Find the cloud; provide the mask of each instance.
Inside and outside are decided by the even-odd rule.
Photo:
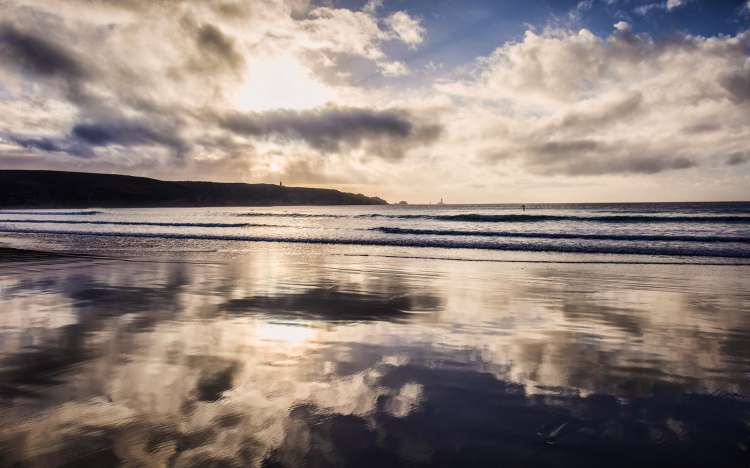
[[[593,0],[580,0],[572,10],[568,13],[568,17],[570,21],[575,22],[579,22],[584,14],[586,12],[592,9],[593,5]]]
[[[750,41],[750,34],[742,33],[732,37],[707,38],[683,35],[659,43],[648,35],[636,33],[619,22],[611,36],[599,37],[586,30],[575,31],[552,29],[539,33],[527,31],[522,41],[506,43],[488,57],[479,61],[476,72],[467,79],[440,83],[436,88],[460,99],[468,122],[470,113],[483,116],[473,118],[474,129],[465,122],[462,132],[480,141],[482,145],[464,144],[464,151],[473,146],[479,162],[544,175],[591,176],[627,174],[655,174],[716,165],[712,161],[721,156],[744,150],[750,138],[749,108],[750,80],[746,51]],[[487,103],[495,103],[496,112],[489,111]]]
[[[276,174],[278,178],[288,184],[297,184],[301,183],[314,184],[351,183],[352,179],[351,175],[345,177],[339,176],[331,175],[323,171],[321,166],[320,161],[308,160],[303,159],[289,162],[284,169]]]
[[[690,2],[692,0],[666,0],[666,2],[656,3],[651,3],[639,6],[634,10],[637,14],[642,15],[646,15],[653,10],[662,10],[670,12],[683,6]]]
[[[667,171],[691,168],[696,166],[696,162],[690,158],[682,156],[673,156],[651,153],[647,147],[639,149],[633,152],[616,143],[605,143],[594,140],[573,140],[571,141],[551,141],[530,147],[525,162],[532,171],[543,174],[588,175],[621,174],[655,174]]]
[[[619,30],[617,31],[627,32],[631,31],[631,26],[628,22],[624,21],[619,21],[614,25],[614,29]]]
[[[368,0],[364,7],[363,6],[363,11],[369,14],[375,14],[380,7],[381,9],[383,2],[383,0]]]
[[[87,74],[84,68],[71,52],[58,45],[30,32],[20,30],[10,24],[0,24],[0,56],[5,61],[21,68],[24,72],[42,77],[60,77],[67,80],[79,80],[84,78]]]
[[[389,16],[386,20],[386,23],[399,39],[405,43],[413,47],[419,44],[424,40],[425,30],[422,26],[420,20],[412,17],[407,13],[403,11],[397,11]]]
[[[652,174],[695,167],[697,163],[692,158],[684,156],[674,156],[662,154],[647,145],[641,145],[637,148],[625,145],[621,142],[608,142],[591,139],[581,139],[577,140],[549,140],[545,142],[529,144],[515,149],[509,153],[488,153],[484,156],[489,162],[513,159],[519,159],[530,173],[545,175],[594,176],[617,174]]]
[[[684,0],[667,0],[666,4],[666,8],[667,10],[671,10],[682,6],[688,1]]]
[[[440,135],[441,127],[436,124],[420,123],[406,112],[394,110],[374,111],[365,109],[330,107],[305,111],[280,110],[261,113],[234,113],[223,118],[222,125],[233,132],[247,136],[273,138],[279,140],[301,140],[321,151],[337,152],[349,149],[366,147],[369,151],[388,159],[401,159],[408,148],[431,143]]]
[[[54,152],[65,151],[54,138],[34,138],[14,137],[12,141],[25,148],[41,150],[47,152]]]
[[[178,152],[184,150],[185,144],[171,132],[159,130],[152,126],[143,123],[123,121],[79,123],[72,128],[71,135],[79,140],[93,146],[102,146],[115,145],[132,146],[156,144],[167,146]]]
[[[558,122],[552,124],[552,127],[563,128],[592,128],[601,127],[609,123],[621,121],[631,115],[635,114],[639,109],[643,102],[643,93],[639,91],[632,91],[623,95],[619,95],[614,93],[606,99],[603,99],[595,103],[585,103],[581,105],[573,107],[569,112],[563,113]]]
[[[741,69],[729,71],[720,78],[720,82],[722,86],[729,94],[730,99],[736,102],[745,102],[750,101],[750,62],[747,66]]]
[[[383,59],[384,54],[380,47],[380,43],[389,38],[388,33],[380,28],[376,18],[372,15],[365,12],[325,7],[320,7],[312,10],[306,19],[299,22],[303,36],[301,38],[309,49],[324,51],[330,53],[341,53],[361,56],[371,60]]]
[[[398,61],[392,62],[380,62],[379,67],[382,72],[384,76],[394,77],[408,75],[409,71],[405,63]]]
[[[79,158],[92,159],[97,157],[97,148],[104,148],[114,146],[127,148],[147,146],[164,147],[168,148],[174,156],[182,156],[187,148],[187,143],[178,137],[176,129],[172,128],[167,128],[155,122],[144,122],[121,120],[110,120],[98,122],[81,122],[73,125],[68,133],[57,136],[28,136],[11,134],[4,138],[16,145],[26,149],[52,153],[63,153]]]
[[[49,136],[41,137],[12,135],[7,139],[22,149],[43,153],[42,154],[50,153],[56,156],[60,154],[66,154],[73,157],[83,159],[90,159],[95,158],[96,154],[87,144],[79,141],[71,137],[59,137]]]
[[[652,3],[648,4],[642,5],[635,8],[634,12],[640,15],[644,16],[648,14],[653,10],[662,10],[666,9],[666,5],[659,3]]]
[[[750,152],[737,152],[731,155],[726,159],[726,164],[731,166],[735,166],[743,164],[750,162]]]
[[[311,97],[310,83],[322,83],[321,76],[335,76],[339,86],[348,84],[346,65],[361,61],[363,69],[400,77],[408,73],[407,64],[390,59],[382,50],[383,43],[396,40],[411,45],[420,41],[425,29],[404,11],[390,19],[378,17],[379,1],[359,11],[327,6],[315,7],[305,0],[275,0],[206,2],[129,0],[124,2],[72,0],[61,5],[43,0],[21,0],[8,6],[8,22],[0,24],[0,113],[0,130],[6,138],[1,148],[14,161],[22,152],[52,162],[43,153],[59,158],[64,154],[89,160],[92,168],[105,164],[127,168],[157,164],[168,166],[170,157],[180,156],[182,168],[209,167],[219,172],[226,163],[225,179],[237,167],[253,168],[262,163],[268,144],[258,150],[258,143],[273,141],[279,159],[293,161],[300,141],[317,151],[342,152],[341,157],[358,149],[357,159],[372,156],[400,160],[410,149],[433,142],[440,132],[439,126],[419,123],[408,111],[364,111],[371,104],[358,98],[333,110],[314,110],[320,101]],[[282,82],[299,83],[298,98],[287,102],[301,106],[299,110],[261,112],[279,100],[277,96],[262,100],[250,98],[269,89],[279,95],[277,76]],[[243,115],[244,122],[259,125],[261,130],[237,132],[225,125],[228,120],[216,116]],[[242,106],[266,103],[253,114]],[[326,100],[334,94],[325,86]]]
[[[244,63],[244,58],[236,49],[235,41],[231,38],[223,33],[220,29],[213,25],[209,24],[204,24],[197,29],[196,34],[196,41],[202,53],[202,57],[207,65],[217,64],[223,64],[233,70],[238,70]]]

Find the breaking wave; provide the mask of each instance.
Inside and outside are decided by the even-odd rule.
[[[48,224],[66,224],[109,225],[132,226],[150,226],[173,227],[194,227],[221,228],[262,226],[269,227],[280,227],[274,225],[243,223],[210,223],[176,222],[119,221],[91,220],[61,220],[39,219],[0,219],[0,223],[25,223]]]
[[[726,224],[750,224],[750,216],[695,216],[633,215],[612,215],[590,216],[564,215],[503,214],[482,214],[476,213],[435,215],[431,214],[386,214],[382,213],[349,215],[294,213],[251,212],[237,214],[237,216],[252,217],[307,218],[369,218],[425,220],[467,222],[488,223],[522,223],[570,221],[575,222],[610,223],[673,223]]]
[[[407,247],[419,247],[461,249],[479,249],[484,250],[565,253],[618,254],[665,256],[708,257],[746,259],[750,258],[750,251],[729,248],[709,250],[684,246],[623,245],[571,244],[533,244],[489,242],[468,242],[453,240],[408,238],[398,239],[328,238],[280,237],[272,237],[253,235],[221,235],[209,234],[130,232],[126,233],[112,232],[72,231],[20,229],[0,227],[0,232],[14,233],[119,237],[233,241],[298,243],[309,244],[356,245]]]
[[[377,227],[370,230],[389,234],[451,236],[507,237],[512,238],[553,239],[569,239],[619,241],[654,241],[677,242],[724,243],[750,243],[750,238],[746,237],[687,236],[679,235],[628,235],[606,234],[584,234],[550,233],[514,232],[482,231],[451,230],[412,229],[393,227]]]

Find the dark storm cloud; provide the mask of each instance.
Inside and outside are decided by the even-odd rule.
[[[215,11],[224,17],[231,19],[245,17],[249,15],[250,8],[249,3],[225,2],[215,2],[214,7]]]
[[[180,19],[180,26],[194,46],[184,49],[187,56],[187,71],[205,76],[210,79],[215,77],[219,71],[240,72],[244,63],[244,59],[238,48],[235,38],[223,32],[221,28],[213,24],[203,23],[191,14],[187,14]]]
[[[544,175],[588,176],[595,175],[652,174],[695,167],[697,163],[694,159],[684,156],[669,156],[646,147],[634,148],[621,144],[604,142],[590,139],[552,141],[536,144],[529,144],[524,148],[519,148],[515,151],[503,150],[494,152],[489,150],[484,153],[483,160],[492,163],[512,159],[516,159],[531,172]]]
[[[735,72],[727,74],[721,78],[721,84],[723,87],[729,94],[732,101],[739,103],[750,101],[750,69],[747,69],[741,72]]]
[[[396,138],[407,138],[412,131],[413,125],[406,117],[395,112],[377,112],[360,109],[325,109],[327,110],[301,111],[282,110],[263,113],[237,114],[224,121],[227,127],[240,133],[255,135],[277,134],[294,136],[313,141],[318,137],[322,140],[316,144],[324,146],[329,142],[352,141],[374,136],[384,135]]]
[[[551,141],[543,143],[530,143],[524,144],[525,148],[520,148],[516,150],[498,150],[488,149],[482,152],[481,158],[485,161],[490,163],[517,158],[523,158],[526,165],[539,165],[564,162],[569,159],[594,151],[604,149],[604,145],[594,140],[586,139],[579,140]]]
[[[557,141],[549,142],[532,147],[524,162],[533,172],[552,175],[559,174],[576,176],[581,175],[634,174],[654,174],[671,170],[686,169],[698,165],[693,159],[682,156],[666,156],[644,149],[637,152],[622,152],[617,145],[609,144],[593,140],[574,140],[570,141]]]
[[[137,122],[121,120],[123,121],[93,122],[81,123],[74,125],[68,134],[57,137],[31,137],[20,135],[11,135],[5,136],[8,140],[23,148],[49,153],[61,152],[76,157],[90,159],[96,156],[96,148],[114,145],[125,146],[158,146],[165,147],[171,151],[173,155],[180,156],[189,149],[189,144],[175,135],[176,129],[160,128],[158,122]]]
[[[388,144],[392,143],[394,151],[389,157],[397,158],[403,154],[403,145],[414,146],[433,142],[440,134],[442,129],[439,125],[418,123],[407,113],[395,110],[377,111],[355,108],[325,108],[316,110],[301,111],[283,110],[260,113],[233,114],[222,119],[221,125],[232,131],[243,135],[273,137],[285,139],[299,139],[320,150],[327,151],[337,151],[343,147],[359,147],[368,144],[380,144],[382,150],[380,155],[388,157]]]
[[[141,13],[152,12],[162,12],[166,11],[173,12],[182,5],[199,4],[211,9],[222,16],[228,19],[235,19],[244,18],[250,15],[254,11],[252,7],[253,3],[246,0],[227,0],[223,1],[215,0],[200,2],[193,0],[67,0],[70,1],[75,1],[80,4],[89,5],[94,4],[102,6]]]
[[[53,138],[34,138],[14,137],[10,140],[18,145],[28,149],[36,149],[47,152],[53,152],[64,151],[59,142]]]
[[[203,52],[226,63],[232,68],[238,68],[243,62],[242,55],[237,52],[233,39],[223,33],[217,27],[207,24],[199,28],[196,39],[199,46]]]
[[[560,123],[560,127],[566,128],[573,127],[580,127],[601,126],[618,121],[633,114],[640,108],[643,101],[643,95],[639,92],[635,92],[618,101],[599,110],[591,112],[571,112],[565,115]]]
[[[695,134],[716,132],[721,130],[723,128],[721,124],[716,122],[700,122],[692,124],[683,127],[682,131],[688,135]]]
[[[534,146],[531,149],[535,155],[534,160],[538,162],[543,162],[552,161],[582,153],[601,149],[603,145],[597,141],[591,140],[572,140],[568,141],[553,141]]]
[[[619,174],[653,174],[673,170],[687,169],[698,165],[693,159],[685,157],[661,157],[657,156],[615,157],[608,157],[605,153],[597,157],[590,157],[566,161],[562,164],[555,166],[554,173],[570,175],[596,175]]]
[[[750,162],[750,152],[739,152],[731,154],[727,159],[726,162],[727,165],[734,166],[739,165]]]
[[[22,31],[9,24],[1,24],[0,29],[0,55],[4,62],[15,64],[28,73],[45,77],[59,77],[72,81],[82,80],[86,75],[84,68],[76,59],[72,53],[61,46],[28,32]]]
[[[114,145],[131,146],[156,144],[168,147],[179,153],[185,150],[187,146],[181,139],[173,135],[171,131],[157,128],[153,124],[146,123],[122,121],[109,122],[81,123],[75,125],[72,130],[72,136],[78,140],[92,146],[103,146]]]
[[[68,136],[62,137],[32,137],[13,135],[7,137],[8,140],[25,149],[34,150],[44,153],[64,153],[78,158],[89,159],[97,156],[89,145]]]

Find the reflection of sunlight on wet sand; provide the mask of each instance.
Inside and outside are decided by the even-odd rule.
[[[401,423],[428,420],[445,401],[461,403],[499,383],[509,383],[526,397],[537,394],[559,395],[563,390],[580,397],[596,393],[618,396],[649,395],[652,386],[665,383],[699,391],[730,390],[746,393],[744,351],[715,340],[728,330],[746,330],[747,307],[737,292],[742,283],[709,268],[695,279],[681,277],[677,269],[659,268],[641,288],[644,272],[638,269],[570,266],[521,268],[502,265],[451,263],[369,265],[354,263],[351,269],[340,257],[305,256],[269,249],[218,268],[209,265],[174,263],[96,265],[88,271],[42,270],[20,276],[15,270],[0,279],[5,292],[0,308],[10,309],[0,319],[0,350],[12,355],[30,344],[49,354],[75,358],[54,369],[55,384],[16,386],[38,392],[51,404],[43,412],[31,407],[0,407],[0,420],[21,422],[0,429],[0,443],[12,443],[21,458],[37,457],[40,463],[58,457],[55,447],[72,448],[77,442],[65,437],[88,436],[92,423],[109,431],[121,458],[147,466],[155,460],[176,460],[174,466],[194,466],[198,456],[222,457],[250,453],[242,466],[263,466],[264,457],[298,447],[307,450],[314,434],[331,421],[358,421],[386,434]],[[26,373],[46,354],[28,354]],[[186,442],[203,435],[203,441],[186,449]],[[29,441],[25,446],[16,442],[19,433]],[[167,440],[153,449],[150,440]],[[639,387],[632,387],[636,368]]]
[[[293,323],[263,322],[255,326],[255,335],[262,340],[269,341],[291,345],[299,345],[304,343],[311,339],[315,333],[315,329],[305,324]]]

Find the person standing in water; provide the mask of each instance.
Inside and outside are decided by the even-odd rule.
[[[525,204],[522,204],[522,211],[526,212],[525,211],[526,207],[525,209]]]

